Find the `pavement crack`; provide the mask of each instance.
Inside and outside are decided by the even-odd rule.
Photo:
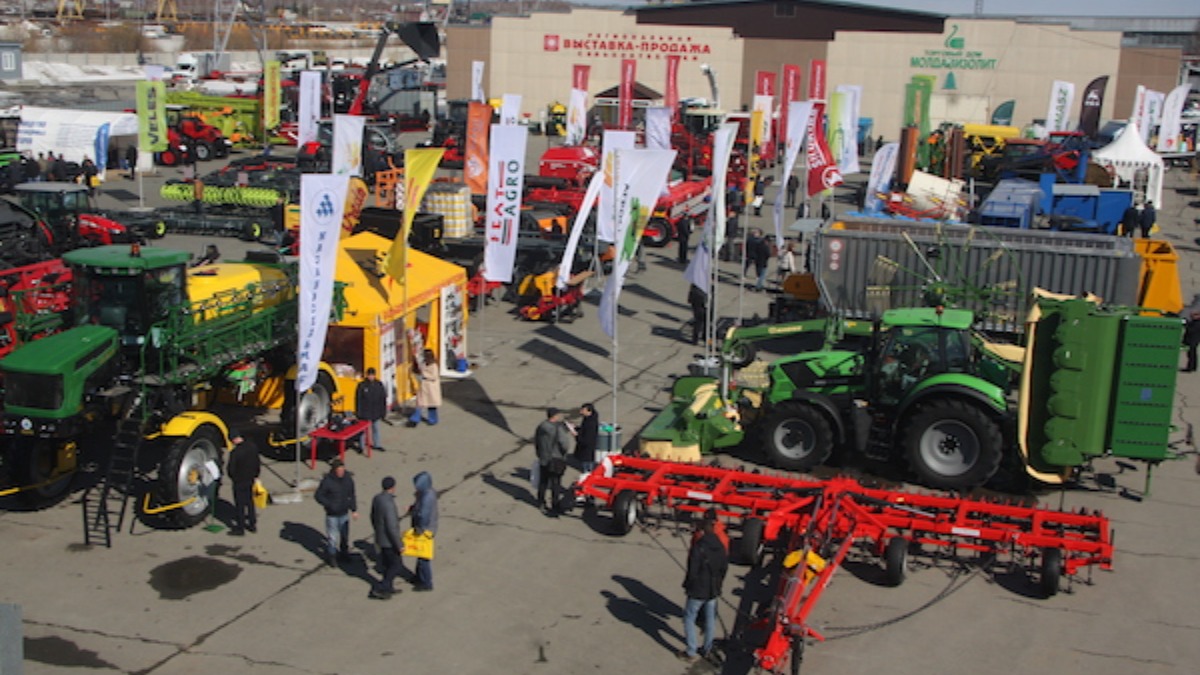
[[[240,653],[214,652],[205,651],[193,651],[192,653],[206,656],[224,658],[239,660],[249,666],[271,666],[283,668],[303,673],[311,673],[315,675],[337,675],[336,672],[327,673],[323,671],[313,670],[301,667],[296,664],[271,660],[257,660]]]
[[[108,639],[125,640],[141,643],[180,648],[178,643],[150,638],[143,636],[133,636],[115,633],[94,629],[77,627],[64,624],[45,622],[27,618],[23,622],[28,625],[73,632],[78,634],[95,636]]]
[[[1171,662],[1156,659],[1144,658],[1140,658],[1124,654],[1112,654],[1079,649],[1074,649],[1075,652],[1086,655],[1109,659],[1125,661],[1139,664],[1164,666],[1170,668],[1177,665]]]

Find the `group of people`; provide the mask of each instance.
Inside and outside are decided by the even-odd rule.
[[[531,480],[536,486],[536,500],[543,513],[551,517],[558,517],[565,509],[562,478],[568,466],[567,458],[571,451],[571,442],[574,437],[574,456],[582,473],[589,473],[595,468],[595,457],[599,436],[599,418],[593,403],[585,403],[580,408],[581,421],[577,429],[568,424],[562,411],[553,407],[547,408],[545,420],[539,424],[535,432],[534,442],[537,460],[535,464],[537,476],[531,476]],[[549,492],[550,502],[545,501]]]
[[[1157,215],[1153,201],[1148,201],[1140,208],[1132,204],[1124,211],[1121,221],[1120,234],[1127,237],[1133,237],[1135,232],[1140,231],[1141,238],[1150,238],[1153,229],[1157,222]]]

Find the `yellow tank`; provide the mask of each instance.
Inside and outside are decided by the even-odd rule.
[[[294,298],[296,294],[295,286],[285,273],[276,267],[246,263],[219,262],[200,266],[188,270],[187,286],[190,304],[200,322],[245,311],[248,307],[255,310],[276,305]]]

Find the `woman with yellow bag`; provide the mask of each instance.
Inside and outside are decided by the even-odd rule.
[[[404,553],[417,556],[416,577],[414,584],[414,591],[433,591],[431,562],[434,552],[434,538],[438,524],[438,515],[437,496],[432,483],[432,476],[423,470],[414,477],[413,482],[416,489],[415,500],[409,510],[412,517],[412,529],[404,534]]]

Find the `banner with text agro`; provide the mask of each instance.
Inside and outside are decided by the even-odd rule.
[[[165,111],[165,84],[162,80],[150,81],[143,80],[136,83],[136,106],[138,121],[138,144],[140,151],[161,152],[168,149],[168,135]]]
[[[299,270],[299,338],[297,350],[297,373],[295,384],[297,392],[305,392],[315,383],[324,347],[330,316],[341,222],[350,179],[347,175],[305,174],[301,176],[301,195]]]
[[[644,229],[652,214],[655,204],[664,188],[676,155],[675,150],[623,149],[613,153],[616,179],[615,192],[617,216],[617,254],[612,275],[608,278],[599,305],[599,316],[602,329],[611,339],[615,334],[616,310],[624,277],[640,243]]]
[[[488,173],[488,184],[485,219],[485,242],[483,275],[487,281],[511,283],[520,222],[528,129],[524,125],[492,125],[489,157],[492,164]]]
[[[405,150],[404,195],[402,226],[391,246],[385,261],[385,268],[390,276],[401,283],[405,283],[405,275],[407,267],[408,240],[413,220],[422,202],[425,193],[435,174],[444,152],[443,148],[415,148]]]

